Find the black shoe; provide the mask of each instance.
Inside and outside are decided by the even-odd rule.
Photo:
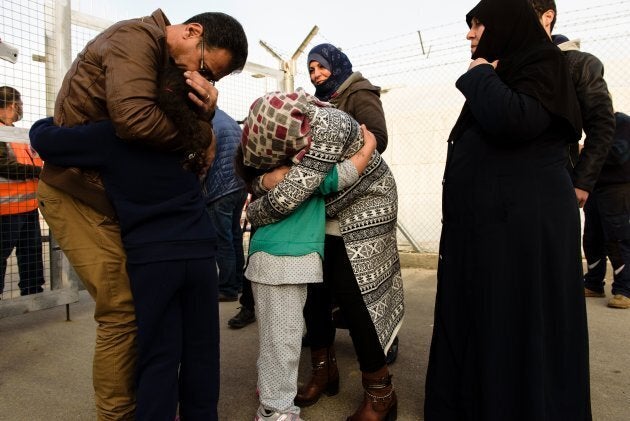
[[[232,296],[226,295],[222,293],[219,293],[218,297],[218,301],[221,302],[233,302],[238,300],[238,295]]]
[[[390,347],[386,356],[386,360],[385,361],[387,365],[389,365],[393,364],[396,360],[398,354],[399,344],[399,340],[398,336],[397,336],[392,343]]]
[[[310,347],[311,343],[310,344],[310,339],[308,335],[308,332],[306,332],[306,333],[302,338],[301,342],[301,346],[304,348]]]
[[[244,327],[256,321],[256,317],[254,311],[249,309],[245,307],[240,307],[239,313],[229,320],[228,323],[229,327],[235,329],[239,329]]]
[[[32,287],[24,288],[20,290],[20,295],[23,296],[40,293],[41,293],[45,290],[40,286],[35,286],[37,287]]]
[[[343,316],[339,307],[337,307],[333,309],[332,314],[333,323],[336,329],[348,329],[348,327]]]

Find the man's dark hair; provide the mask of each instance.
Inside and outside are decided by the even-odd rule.
[[[185,157],[183,164],[185,168],[196,174],[201,173],[206,164],[207,150],[212,140],[212,133],[210,123],[201,119],[198,113],[197,108],[187,96],[191,88],[186,82],[181,69],[169,63],[160,74],[160,84],[158,96],[158,106],[170,120],[174,123],[178,130],[178,133],[172,144],[177,146],[177,150],[181,149]]]
[[[18,101],[21,99],[20,93],[14,88],[7,86],[2,86],[0,89],[0,108],[7,108],[9,105]]]
[[[195,23],[202,25],[204,29],[203,34],[204,41],[207,47],[225,49],[231,53],[232,57],[229,69],[230,73],[242,70],[247,60],[248,52],[248,44],[246,35],[240,23],[235,19],[229,15],[218,12],[207,12],[191,17],[184,24]]]
[[[550,25],[551,32],[552,32],[556,22],[557,14],[557,8],[554,0],[531,0],[531,4],[540,19],[546,11],[551,10],[554,12],[554,17]]]

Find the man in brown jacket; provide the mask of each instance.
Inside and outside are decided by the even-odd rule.
[[[247,40],[242,27],[233,17],[220,13],[205,13],[195,16],[181,24],[172,25],[160,9],[150,16],[116,23],[88,43],[67,72],[56,100],[54,120],[57,124],[68,127],[106,119],[112,120],[119,137],[156,147],[175,148],[176,127],[157,106],[158,74],[169,60],[179,66],[194,92],[188,95],[199,108],[199,112],[210,121],[215,109],[218,94],[213,82],[244,67],[247,57]],[[61,168],[46,163],[40,177],[38,192],[39,206],[55,238],[96,302],[94,317],[98,324],[93,367],[93,380],[98,420],[125,420],[134,418],[135,404],[134,390],[136,325],[134,307],[125,265],[126,259],[114,210],[108,199],[97,174],[74,168]]]

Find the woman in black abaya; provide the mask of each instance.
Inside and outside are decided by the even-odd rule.
[[[591,420],[588,364],[588,344],[586,314],[581,276],[579,216],[574,191],[566,168],[567,144],[580,138],[581,126],[579,108],[566,65],[560,52],[550,41],[527,0],[483,0],[465,16],[471,29],[466,38],[471,41],[472,59],[469,70],[455,82],[467,101],[449,137],[443,191],[443,218],[434,327],[426,384],[425,417],[426,421],[465,420],[566,420]]]

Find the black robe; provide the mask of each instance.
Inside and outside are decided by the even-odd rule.
[[[579,110],[568,71],[561,60],[561,53],[545,42],[536,30],[530,43],[523,43],[515,49],[503,46],[498,53],[499,65],[496,71],[489,65],[478,65],[460,77],[456,85],[466,98],[464,109],[449,138],[447,162],[443,184],[443,218],[434,327],[426,384],[425,417],[426,421],[471,420],[487,421],[550,420],[582,421],[591,419],[587,327],[581,264],[579,211],[574,190],[566,168],[568,143],[575,141],[580,129]],[[493,22],[486,14],[490,4],[493,13],[501,9],[508,20],[510,10],[528,3],[517,0],[484,0],[473,10]],[[489,31],[490,36],[507,36],[499,31]],[[484,49],[485,31],[477,50]],[[516,34],[526,33],[516,26],[511,28]],[[533,13],[530,23],[538,24]]]

